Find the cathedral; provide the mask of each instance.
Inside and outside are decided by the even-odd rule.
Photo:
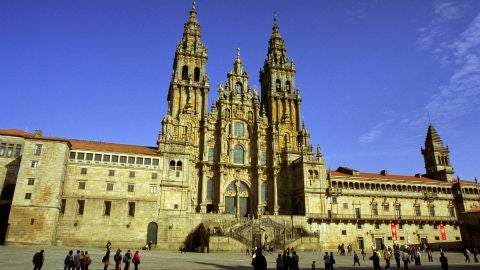
[[[425,164],[425,173],[412,176],[391,175],[386,171],[368,173],[346,167],[340,167],[334,171],[328,170],[320,146],[311,144],[309,132],[301,119],[301,96],[295,80],[296,70],[295,63],[287,57],[287,50],[275,17],[265,60],[259,74],[260,90],[250,86],[250,74],[244,70],[239,48],[225,83],[217,86],[216,100],[209,106],[210,83],[206,68],[209,53],[202,41],[196,8],[193,4],[173,58],[173,68],[167,96],[168,108],[154,146],[150,147],[44,136],[40,130],[30,133],[14,129],[0,129],[0,176],[1,200],[0,241],[8,245],[53,245],[102,246],[109,240],[119,247],[139,247],[150,241],[158,249],[175,249],[184,244],[190,251],[205,246],[211,251],[237,251],[250,246],[295,247],[301,250],[335,249],[341,243],[351,243],[355,249],[374,247],[378,249],[395,244],[426,244],[460,249],[464,235],[461,214],[480,205],[479,189],[475,182],[453,178],[454,171],[449,156],[449,151],[432,125],[428,126],[425,142],[421,150]]]

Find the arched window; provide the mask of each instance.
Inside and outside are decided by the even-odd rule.
[[[279,93],[281,90],[281,83],[279,79],[277,79],[276,82],[276,89]]]
[[[242,146],[240,145],[235,145],[234,149],[233,158],[233,162],[237,164],[243,164],[244,162],[244,150]]]
[[[241,83],[239,82],[238,81],[235,85],[235,92],[238,94],[243,94],[243,87]]]
[[[188,65],[187,67],[186,65],[182,67],[182,80],[187,80],[188,78]]]
[[[287,81],[285,86],[286,90],[286,92],[291,93],[291,85],[290,81]]]
[[[243,123],[237,122],[235,122],[234,125],[234,136],[237,137],[243,137],[244,135],[244,127]]]
[[[261,185],[261,202],[266,202],[267,189],[267,185],[264,181]]]
[[[182,162],[181,161],[177,161],[176,165],[176,169],[179,171],[183,170],[182,169]]]
[[[200,70],[197,66],[194,70],[194,81],[198,82],[200,79]]]
[[[262,152],[260,158],[260,165],[266,165],[267,161],[267,157],[266,152]]]
[[[213,179],[209,179],[207,182],[207,187],[206,198],[207,200],[211,200],[213,199],[214,189],[214,183]]]
[[[171,160],[169,164],[169,170],[175,170],[175,161],[173,160]]]

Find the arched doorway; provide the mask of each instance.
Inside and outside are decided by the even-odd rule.
[[[246,184],[242,182],[237,180],[230,183],[227,187],[225,193],[225,210],[227,213],[234,214],[239,217],[247,217],[249,213],[249,195],[248,188]]]
[[[147,242],[150,242],[150,240],[152,244],[157,244],[157,236],[158,226],[155,222],[151,222],[148,224],[147,233]]]

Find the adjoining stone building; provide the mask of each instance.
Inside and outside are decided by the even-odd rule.
[[[275,17],[264,65],[260,72],[260,90],[251,87],[238,50],[225,84],[218,85],[218,97],[209,109],[208,102],[210,83],[206,71],[208,52],[200,37],[200,28],[193,5],[174,55],[173,71],[167,97],[168,107],[155,147],[127,145],[43,136],[41,132],[30,133],[11,129],[0,130],[0,167],[1,209],[0,231],[5,244],[88,245],[103,246],[109,239],[117,246],[141,246],[150,240],[159,248],[177,249],[193,233],[203,226],[210,236],[210,250],[225,250],[243,248],[247,245],[295,246],[299,249],[332,249],[341,243],[352,243],[355,248],[379,248],[385,245],[427,243],[460,248],[462,241],[460,212],[479,206],[479,189],[475,182],[453,179],[453,169],[449,159],[449,152],[431,124],[428,129],[422,154],[425,162],[426,174],[413,176],[389,175],[386,170],[379,173],[365,173],[344,167],[328,172],[319,146],[315,147],[310,143],[310,135],[301,119],[301,96],[295,80],[295,63],[287,57],[285,45]]]

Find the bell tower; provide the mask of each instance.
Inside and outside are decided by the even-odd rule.
[[[276,16],[275,14],[274,20],[273,31],[269,41],[267,56],[263,68],[260,72],[261,96],[261,100],[268,118],[270,127],[272,128],[272,139],[275,151],[298,151],[302,144],[299,138],[299,134],[302,128],[301,124],[300,115],[301,98],[298,90],[295,86],[295,79],[296,69],[293,60],[288,59],[286,55],[286,47],[283,39],[280,34]]]
[[[206,64],[208,57],[208,52],[206,47],[201,41],[200,27],[196,17],[195,1],[193,2],[189,17],[187,21],[184,25],[184,30],[182,38],[176,47],[175,56],[173,64],[173,71],[168,96],[168,115],[175,117],[189,110],[193,111],[197,118],[202,118],[207,109],[209,86],[209,80],[206,74]]]
[[[452,183],[454,171],[451,165],[449,155],[450,151],[448,147],[444,147],[443,143],[440,137],[434,127],[430,123],[427,133],[425,141],[425,148],[421,148],[421,152],[424,157],[425,166],[426,170],[426,175],[435,179],[447,181]]]
[[[208,103],[209,83],[209,79],[206,73],[206,64],[208,57],[208,52],[206,47],[201,41],[200,27],[196,17],[197,13],[194,0],[187,22],[184,25],[184,31],[181,39],[176,47],[172,74],[167,98],[168,104],[168,110],[166,115],[162,121],[162,131],[160,132],[158,141],[159,147],[162,142],[168,141],[174,143],[180,143],[189,142],[198,148],[200,142],[199,135],[201,123],[206,115]]]

